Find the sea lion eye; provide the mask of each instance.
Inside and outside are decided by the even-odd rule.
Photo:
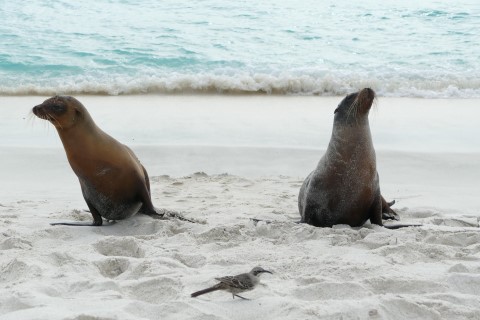
[[[60,104],[55,104],[51,106],[52,111],[58,113],[63,112],[64,110],[64,106]]]

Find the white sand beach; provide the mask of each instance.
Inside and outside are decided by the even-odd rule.
[[[362,229],[343,226],[322,229],[298,223],[297,195],[302,181],[317,164],[330,139],[334,110],[342,97],[287,96],[141,95],[137,96],[78,96],[102,129],[134,150],[151,176],[152,198],[155,206],[178,211],[200,223],[155,220],[141,215],[103,227],[50,226],[52,222],[82,220],[91,221],[77,179],[70,168],[54,126],[30,115],[30,109],[47,97],[0,97],[0,319],[205,319],[480,319],[480,188],[479,99],[435,99],[379,98],[370,118],[382,193],[387,200],[396,200],[395,208],[405,223],[419,223],[423,226],[391,230],[367,223]],[[274,273],[262,275],[261,286],[243,294],[251,300],[232,299],[230,294],[220,291],[194,298],[189,294],[217,283],[213,278],[245,272],[258,265]],[[274,221],[254,223],[252,218]]]

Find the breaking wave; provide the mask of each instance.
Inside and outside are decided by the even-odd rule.
[[[84,95],[124,95],[147,94],[264,94],[287,95],[309,95],[332,96],[343,95],[365,87],[372,87],[380,96],[401,97],[447,98],[480,98],[480,77],[470,76],[461,77],[448,75],[412,78],[411,76],[378,76],[370,78],[360,75],[336,74],[327,74],[320,76],[282,74],[278,75],[264,74],[246,74],[224,75],[205,73],[197,74],[172,74],[168,76],[149,76],[127,77],[123,75],[113,76],[98,76],[64,77],[58,81],[50,79],[44,81],[38,80],[34,82],[23,81],[5,82],[0,85],[0,95],[53,95],[57,94]]]

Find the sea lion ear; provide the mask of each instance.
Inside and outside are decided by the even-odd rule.
[[[339,110],[340,107],[337,107],[334,112],[335,115]]]
[[[75,117],[73,118],[78,118],[82,117],[82,115],[81,111],[77,108],[75,108]]]

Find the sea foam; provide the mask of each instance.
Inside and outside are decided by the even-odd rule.
[[[98,77],[66,77],[58,81],[39,81],[39,83],[27,83],[11,85],[7,84],[0,85],[0,95],[45,95],[68,94],[119,95],[144,94],[260,94],[336,96],[346,94],[369,86],[381,96],[398,97],[449,98],[480,98],[480,78],[464,78],[448,76],[429,77],[422,79],[409,79],[405,77],[392,75],[386,82],[385,77],[366,77],[354,74],[326,74],[321,77],[285,74],[278,75],[266,74],[244,74],[224,75],[204,73],[194,74],[185,74],[175,73],[168,76],[150,76],[126,77],[122,75]]]

